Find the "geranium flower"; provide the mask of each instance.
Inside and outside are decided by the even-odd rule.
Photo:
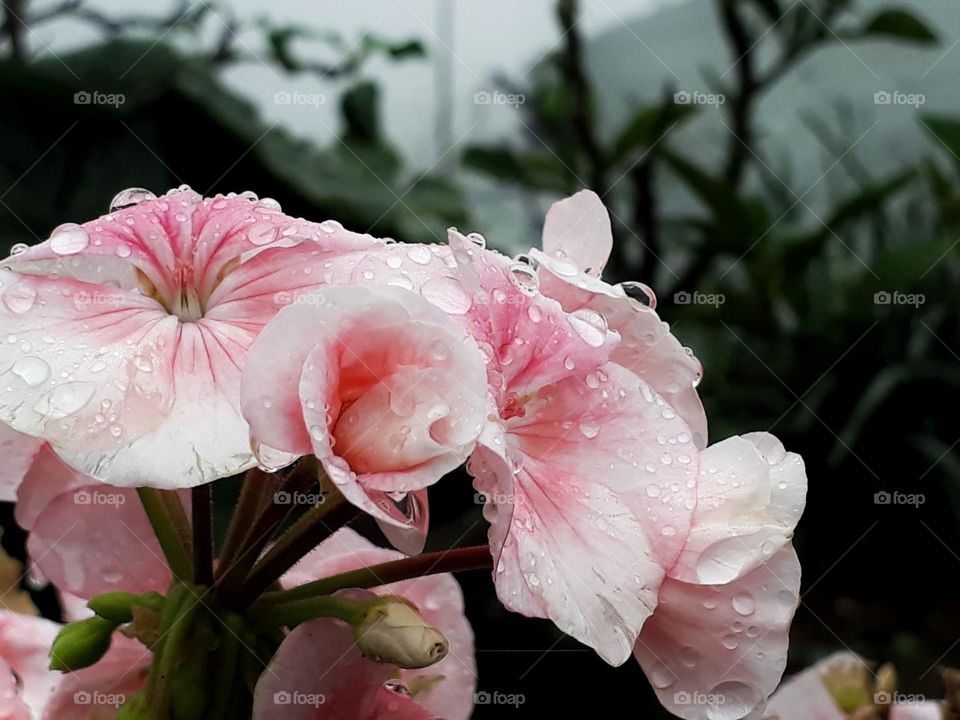
[[[274,318],[251,349],[243,379],[243,408],[255,440],[294,456],[313,453],[320,459],[329,477],[350,501],[382,522],[400,548],[413,552],[421,550],[426,529],[425,494],[419,492],[462,463],[473,448],[482,427],[486,400],[485,370],[479,350],[463,328],[418,295],[398,287],[342,286],[305,296]]]
[[[494,580],[500,600],[509,608],[529,616],[551,618],[560,629],[597,650],[609,663],[620,664],[629,657],[641,627],[654,609],[663,575],[676,561],[686,537],[695,502],[695,484],[698,452],[686,423],[645,380],[609,359],[620,341],[600,314],[586,307],[567,314],[559,303],[538,293],[529,267],[481,248],[454,231],[450,238],[462,283],[474,301],[466,317],[487,356],[492,409],[487,426],[468,467],[487,501],[484,512],[491,524],[489,538],[494,560]]]
[[[167,488],[188,487],[242,471],[255,463],[239,404],[239,381],[247,350],[263,325],[280,309],[276,294],[323,282],[318,276],[303,275],[295,281],[271,271],[276,256],[297,245],[317,263],[343,252],[377,244],[372,238],[345,232],[337,223],[313,223],[282,215],[274,202],[245,195],[204,199],[186,187],[158,198],[147,199],[86,223],[60,225],[47,241],[5,259],[0,270],[0,328],[7,341],[0,348],[4,387],[0,395],[0,419],[18,431],[47,440],[67,461],[89,474],[117,485],[148,485]]]
[[[684,549],[661,587],[656,610],[644,626],[634,652],[663,705],[678,716],[692,720],[731,720],[744,717],[762,705],[778,684],[786,664],[789,627],[799,602],[800,564],[789,541],[805,504],[806,478],[802,460],[767,433],[729,438],[704,450],[700,456],[695,513]]]
[[[870,719],[885,717],[891,720],[942,720],[948,716],[942,702],[928,700],[905,698],[902,702],[891,688],[880,688],[867,662],[853,652],[842,651],[833,654],[787,680],[771,697],[762,717],[781,720],[845,720],[850,717]]]
[[[339,620],[322,618],[301,624],[287,636],[255,687],[254,720],[312,720],[318,717],[376,720],[387,717],[402,720],[425,720],[440,717],[450,720],[467,720],[473,711],[476,670],[472,629],[463,614],[463,598],[458,583],[449,575],[432,575],[377,587],[375,595],[400,595],[417,606],[423,618],[445,635],[450,649],[442,661],[422,670],[403,670],[364,658],[348,625]],[[403,557],[400,553],[376,547],[350,530],[343,528],[310,554],[283,581],[295,584]]]

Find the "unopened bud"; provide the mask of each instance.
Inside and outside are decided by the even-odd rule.
[[[162,608],[163,598],[159,593],[152,592],[141,595],[126,592],[119,591],[104,593],[94,597],[88,603],[88,607],[99,616],[112,622],[117,625],[131,622],[134,618],[134,606],[139,605],[158,611]]]
[[[414,606],[402,598],[388,596],[371,603],[358,624],[354,625],[354,632],[358,645],[365,656],[374,661],[394,664],[401,668],[413,669],[427,667],[443,659],[448,650],[448,643],[442,633],[428,624],[420,615]]]
[[[82,621],[71,623],[63,627],[53,642],[50,652],[51,661],[49,669],[67,672],[78,670],[94,664],[106,653],[110,646],[111,637],[116,625],[100,617],[94,617]]]

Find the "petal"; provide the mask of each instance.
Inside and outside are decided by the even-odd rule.
[[[893,705],[890,710],[889,720],[941,720],[943,717],[943,708],[941,703],[932,701]]]
[[[476,678],[473,632],[464,614],[463,593],[452,575],[443,574],[422,577],[376,587],[375,595],[399,595],[414,603],[428,622],[443,632],[449,644],[447,656],[438,663],[423,670],[400,670],[400,681],[415,687],[417,677],[443,676],[443,680],[433,685],[428,691],[416,695],[416,702],[431,712],[429,716],[457,720],[469,718],[472,711]],[[351,529],[344,527],[308,555],[282,579],[283,586],[289,587],[356,569],[402,558],[402,554],[388,549],[377,547]]]
[[[550,255],[568,258],[587,274],[599,276],[611,252],[613,240],[609,214],[598,195],[590,190],[582,190],[572,196],[553,204],[548,211],[544,223],[542,242],[544,251]]]
[[[479,434],[486,405],[485,371],[480,354],[462,328],[441,311],[410,291],[388,287],[345,286],[328,288],[315,297],[315,304],[302,303],[288,307],[269,324],[251,350],[243,378],[243,407],[255,439],[279,450],[298,454],[312,450],[348,499],[384,521],[407,526],[392,513],[378,510],[379,493],[408,493],[427,486],[463,462]]]
[[[94,665],[75,672],[64,674],[53,693],[42,717],[46,720],[97,720],[111,716],[128,698],[144,688],[147,674],[153,654],[137,641],[115,632],[109,651]]]
[[[862,658],[853,653],[842,651],[833,654],[785,681],[771,697],[767,705],[767,714],[783,720],[845,720],[846,715],[838,706],[823,681],[822,676],[826,673],[844,672],[843,668],[853,668],[858,673],[862,671],[869,673],[868,677],[872,677],[872,672]]]
[[[106,487],[83,477],[58,460],[53,453],[46,450],[27,476],[21,488],[22,503],[18,503],[18,520],[30,533],[27,546],[34,565],[62,591],[87,598],[103,592],[118,590],[141,593],[153,590],[164,591],[169,584],[170,574],[148,519],[134,490]]]
[[[15,502],[17,498],[17,491],[25,475],[43,446],[45,441],[16,431],[0,422],[0,457],[3,463],[4,473],[0,481],[0,502]]]
[[[555,258],[534,249],[530,251],[531,257],[540,264],[540,288],[544,294],[559,301],[568,313],[586,308],[601,313],[611,329],[622,336],[610,359],[636,373],[655,389],[689,425],[698,447],[705,447],[707,439],[707,420],[696,389],[703,376],[703,368],[699,360],[671,333],[668,325],[662,321],[654,310],[628,295],[623,285],[611,286],[599,279],[579,272],[565,260]]]
[[[334,718],[354,718],[358,720],[374,720],[378,718],[379,692],[391,674],[391,666],[366,660],[358,649],[349,626],[339,620],[317,619],[300,625],[287,636],[257,683],[254,696],[253,713],[254,720],[315,720],[318,716]]]
[[[0,269],[0,332],[14,341],[0,345],[0,368],[5,390],[0,397],[0,417],[17,431],[44,438],[66,450],[112,450],[156,427],[172,405],[172,389],[159,373],[152,372],[152,358],[167,341],[175,321],[152,300],[131,291],[122,291],[70,280],[18,275]]]
[[[49,650],[56,635],[60,629],[59,625],[46,619],[22,615],[0,609],[0,672],[3,676],[4,689],[11,689],[6,675],[12,670],[17,676],[14,685],[20,701],[7,695],[0,699],[0,713],[9,709],[14,713],[11,717],[38,717],[45,706],[60,674],[49,670]],[[23,705],[30,709],[32,714],[23,715]]]
[[[792,547],[787,546],[761,565],[729,584],[709,586],[683,583],[669,578],[663,583],[656,611],[644,627],[636,646],[635,654],[664,706],[677,716],[694,720],[735,720],[746,716],[764,703],[779,682],[786,663],[790,624],[799,601],[800,564]]]
[[[800,456],[786,451],[777,439],[765,432],[731,437],[704,450],[700,459],[700,473],[697,491],[697,507],[688,541],[677,564],[670,572],[670,576],[679,580],[709,584],[727,583],[751,571],[789,542],[805,505],[806,479],[804,465]]]

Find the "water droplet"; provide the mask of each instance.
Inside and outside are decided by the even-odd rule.
[[[15,243],[10,249],[10,256],[12,257],[21,254],[30,248],[26,243]]]
[[[251,244],[258,246],[266,245],[275,241],[278,234],[278,229],[276,225],[271,222],[265,220],[257,222],[250,226],[247,232],[247,237]]]
[[[27,357],[19,359],[15,362],[12,368],[12,372],[19,377],[30,387],[37,387],[43,384],[50,376],[50,366],[43,360],[36,357]]]
[[[63,419],[79,411],[89,403],[96,389],[96,384],[89,382],[68,382],[57,386],[38,401],[34,407],[35,411],[52,419]]]
[[[258,204],[260,207],[272,210],[279,211],[281,210],[281,206],[279,202],[271,197],[260,198]]]
[[[619,283],[618,287],[623,291],[626,296],[655,310],[657,302],[655,294],[651,288],[643,283],[632,281]]]
[[[578,425],[580,431],[586,438],[591,439],[595,438],[599,434],[600,428],[600,424],[594,418],[588,417],[584,417],[579,420]]]
[[[735,595],[732,600],[732,606],[737,613],[743,616],[750,616],[755,610],[755,604],[751,595],[746,592],[742,592]]]
[[[517,262],[510,266],[511,279],[514,285],[526,294],[531,295],[535,294],[538,290],[539,286],[539,281],[537,273],[530,265],[521,262]]]
[[[51,250],[57,254],[62,255],[67,255],[79,253],[87,248],[89,244],[89,237],[87,231],[81,226],[75,223],[66,223],[57,227],[51,235],[50,242]]]
[[[455,315],[465,315],[472,306],[472,300],[460,283],[451,278],[442,277],[429,280],[422,286],[420,291],[422,296],[431,303],[447,313]]]
[[[113,213],[122,209],[133,206],[145,201],[155,200],[157,196],[149,190],[135,187],[123,190],[113,197],[109,207],[109,212]]]
[[[408,250],[407,254],[410,259],[414,262],[421,265],[429,264],[432,256],[428,248],[422,245],[415,245]]]
[[[652,667],[648,676],[652,685],[658,689],[664,689],[669,687],[675,683],[677,679],[675,674],[662,662],[658,662]]]
[[[585,342],[592,347],[597,348],[601,347],[606,340],[607,328],[606,320],[599,312],[586,308],[582,308],[570,314],[569,319],[570,324],[579,336]]]
[[[475,233],[469,233],[466,237],[472,244],[478,248],[482,249],[486,249],[486,239],[482,234],[474,232]]]
[[[28,312],[33,307],[37,297],[37,293],[33,286],[25,282],[19,282],[7,288],[3,295],[3,302],[12,313],[21,314]]]

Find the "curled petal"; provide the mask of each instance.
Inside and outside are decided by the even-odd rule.
[[[706,449],[701,455],[697,494],[697,505],[689,538],[678,562],[670,571],[670,576],[679,580],[704,584],[724,584],[746,574],[772,556],[790,540],[805,504],[806,476],[803,461],[797,454],[787,452],[776,438],[765,432],[729,438]]]
[[[574,195],[553,204],[548,211],[544,224],[542,240],[544,251],[550,255],[570,259],[586,274],[599,277],[612,249],[612,231],[608,212],[597,194],[588,190],[582,190]]]
[[[644,627],[634,652],[663,705],[677,716],[691,720],[739,720],[762,706],[779,682],[786,663],[790,624],[799,601],[800,566],[793,548],[788,545],[768,560],[731,583],[711,586],[686,583],[671,579],[664,581],[656,611]]]

